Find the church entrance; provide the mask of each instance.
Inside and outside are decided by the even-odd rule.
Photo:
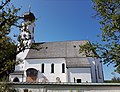
[[[33,68],[30,68],[26,70],[26,76],[27,74],[26,81],[27,82],[37,82],[38,72],[39,71]]]

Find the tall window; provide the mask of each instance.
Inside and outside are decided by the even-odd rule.
[[[62,67],[62,73],[65,73],[65,64],[63,62]]]
[[[51,64],[51,73],[54,73],[54,64]]]
[[[41,67],[41,72],[44,73],[44,64],[42,64]]]

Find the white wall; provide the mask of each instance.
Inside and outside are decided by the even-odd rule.
[[[82,82],[86,82],[86,81],[95,83],[96,82],[104,82],[104,77],[103,73],[102,64],[101,64],[99,59],[93,58],[88,58],[92,67],[90,68],[68,68],[68,72],[66,68],[66,63],[64,58],[51,58],[49,59],[29,59],[25,60],[14,68],[16,69],[14,70],[19,71],[24,71],[24,81],[26,81],[26,73],[25,71],[29,68],[34,68],[39,71],[38,74],[38,81],[41,82],[45,79],[47,79],[49,83],[50,82],[56,82],[56,77],[60,77],[61,82],[74,82],[74,76],[76,80],[77,79],[82,79]],[[23,60],[24,58],[28,52],[30,50],[26,50],[23,52],[21,53],[25,53],[25,56],[21,56],[24,54],[19,54],[19,58],[20,56]],[[44,63],[44,67],[45,69],[44,68],[45,73],[41,73],[41,64]],[[51,73],[51,66],[52,62],[54,65],[54,69],[55,67],[54,73]],[[65,73],[62,73],[62,63],[65,63]]]
[[[34,83],[30,84],[32,83],[19,83],[19,86],[17,82],[17,85],[13,83],[12,86],[12,87],[21,90],[18,92],[24,92],[24,89],[28,89],[28,92],[30,92],[30,90],[33,92],[120,92],[120,84],[118,83],[114,84],[116,83],[82,83],[78,84],[74,83],[59,83],[61,84],[55,83],[57,84],[53,83],[38,83],[36,86],[36,82],[34,85]],[[45,86],[46,85],[48,86]]]
[[[88,58],[92,67],[91,66],[92,77],[92,81],[93,83],[98,82],[104,82],[104,77],[103,72],[102,63],[100,63],[100,59],[92,58],[90,57]]]
[[[17,55],[16,57],[17,61],[19,59],[24,60],[28,53],[30,49],[26,49],[24,50]]]
[[[25,65],[24,64],[25,60],[23,61],[19,64],[15,66],[15,71],[24,71],[25,67],[24,68]]]
[[[19,82],[23,82],[23,75],[11,75],[10,74],[9,81],[13,82],[13,81],[16,76],[19,80]]]
[[[16,61],[20,63],[19,64],[15,66],[15,71],[24,71],[25,67],[24,69],[24,62],[25,64],[26,60],[24,60],[27,55],[29,51],[29,49],[25,49],[25,50],[19,53],[16,57]]]
[[[81,82],[91,82],[91,73],[90,68],[68,68],[68,81],[70,82],[74,82],[74,78],[77,79],[81,79]]]
[[[65,67],[65,73],[62,73],[62,64],[64,63],[65,65],[65,59],[64,58],[60,58],[54,59],[56,58],[53,58],[49,59],[27,59],[25,63],[25,70],[29,69],[30,68],[36,68],[34,69],[38,70],[38,78],[39,82],[42,82],[45,77],[48,81],[49,82],[56,82],[56,77],[60,77],[61,82],[67,82],[66,73],[66,64]],[[51,66],[52,62],[54,65],[54,73],[51,73]],[[41,64],[44,64],[44,73],[41,73]],[[26,74],[25,72],[25,76],[26,78]]]
[[[97,82],[97,78],[96,67],[96,63],[94,59],[95,58],[88,57],[90,58],[88,58],[90,63],[92,67],[91,68],[91,72],[92,74],[91,73],[92,82],[95,83]]]

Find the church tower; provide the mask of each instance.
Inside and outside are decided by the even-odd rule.
[[[29,46],[33,43],[35,42],[34,39],[34,29],[35,23],[34,25],[35,18],[34,14],[30,12],[27,12],[23,14],[23,17],[24,21],[22,23],[22,28],[20,30],[20,38],[19,42],[24,44],[24,46]]]
[[[21,23],[20,34],[18,40],[19,38],[18,47],[18,51],[21,51],[17,56],[18,59],[24,59],[26,56],[32,43],[36,42],[34,40],[34,32],[35,22],[34,24],[35,20],[35,17],[33,13],[29,11],[29,12],[24,13],[23,16],[23,22]]]

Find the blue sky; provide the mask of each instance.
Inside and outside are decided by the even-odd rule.
[[[95,17],[94,19],[93,15],[95,14],[95,12],[92,8],[92,4],[91,0],[11,0],[13,4],[17,7],[22,7],[20,13],[19,11],[19,15],[21,15],[29,10],[29,6],[31,6],[31,12],[33,12],[37,19],[35,23],[36,24],[35,29],[35,42],[45,42],[58,41],[75,40],[89,40],[92,42],[96,42],[96,41],[100,42],[100,38],[97,37],[97,35],[101,33],[99,22]],[[112,79],[110,78],[114,76],[110,74],[113,72],[113,68],[112,65],[108,67],[105,65],[103,65],[104,71],[105,79]],[[16,28],[16,33],[18,33],[18,31]]]

